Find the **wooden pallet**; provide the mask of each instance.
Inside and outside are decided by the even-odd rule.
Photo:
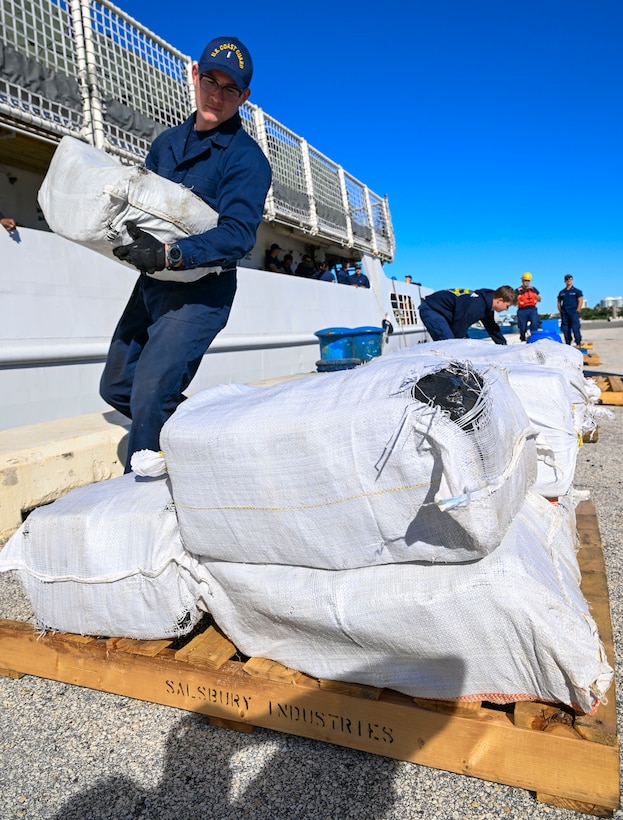
[[[535,791],[539,801],[598,816],[610,816],[619,805],[619,760],[614,686],[594,716],[575,714],[568,708],[540,702],[521,702],[502,707],[487,703],[458,703],[422,699],[368,686],[316,679],[262,658],[241,659],[234,645],[211,624],[186,639],[140,641],[118,638],[96,638],[56,633],[40,637],[29,623],[0,620],[0,673],[13,677],[29,674],[204,714],[215,724],[248,732],[258,726]],[[611,664],[614,656],[605,568],[595,510],[591,502],[580,502],[577,519],[581,543],[579,554],[583,591],[590,604]]]
[[[601,360],[599,356],[595,354],[588,353],[583,355],[583,366],[596,366],[601,364]]]
[[[602,392],[600,399],[601,404],[612,405],[623,405],[623,379],[619,376],[593,376],[594,380]]]

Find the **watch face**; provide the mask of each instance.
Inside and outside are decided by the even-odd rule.
[[[169,247],[167,256],[170,263],[176,263],[180,261],[182,257],[181,251],[177,245],[173,245]]]

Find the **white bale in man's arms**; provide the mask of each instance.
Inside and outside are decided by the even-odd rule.
[[[188,236],[202,233],[217,226],[218,215],[210,206],[190,190],[140,166],[124,166],[109,154],[72,137],[64,136],[57,148],[38,194],[39,203],[50,229],[59,235],[114,259],[112,248],[133,242],[124,226],[130,220],[165,244]],[[211,272],[220,272],[222,268],[218,266],[179,271],[167,269],[150,274],[153,278],[171,281],[192,282]],[[136,267],[128,265],[136,274]]]

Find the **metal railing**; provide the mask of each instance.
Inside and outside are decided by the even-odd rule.
[[[0,124],[19,125],[23,130],[60,140],[65,135],[74,135],[118,157],[125,164],[142,162],[155,135],[186,118],[195,107],[191,78],[192,59],[178,51],[107,0],[0,0]],[[387,197],[379,196],[258,107],[246,102],[240,109],[244,129],[261,145],[272,167],[273,184],[266,203],[264,219],[296,229],[311,238],[315,236],[391,262],[395,245]]]

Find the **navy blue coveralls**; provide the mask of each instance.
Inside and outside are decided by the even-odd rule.
[[[484,288],[473,291],[462,289],[437,291],[424,298],[419,309],[421,319],[434,341],[456,338],[466,338],[470,326],[481,320],[489,335],[496,344],[506,345],[507,343],[494,317],[494,312],[492,308],[493,290]]]
[[[184,399],[183,393],[196,373],[204,354],[220,330],[226,325],[235,294],[237,261],[253,248],[271,178],[270,165],[258,144],[243,130],[240,115],[236,115],[212,131],[198,132],[194,130],[194,114],[181,124],[165,131],[154,140],[145,162],[147,168],[166,178],[190,188],[219,214],[218,225],[206,233],[181,239],[177,242],[183,254],[183,269],[221,265],[224,271],[219,274],[209,274],[191,283],[163,281],[141,273],[114,333],[100,385],[100,392],[104,400],[132,420],[128,445],[127,473],[132,453],[142,449],[159,450],[159,434],[164,423]]]
[[[581,344],[580,316],[578,309],[579,299],[583,297],[583,292],[573,286],[570,288],[565,288],[559,292],[557,297],[561,320],[561,331],[567,344],[571,344],[572,334],[577,345]]]

